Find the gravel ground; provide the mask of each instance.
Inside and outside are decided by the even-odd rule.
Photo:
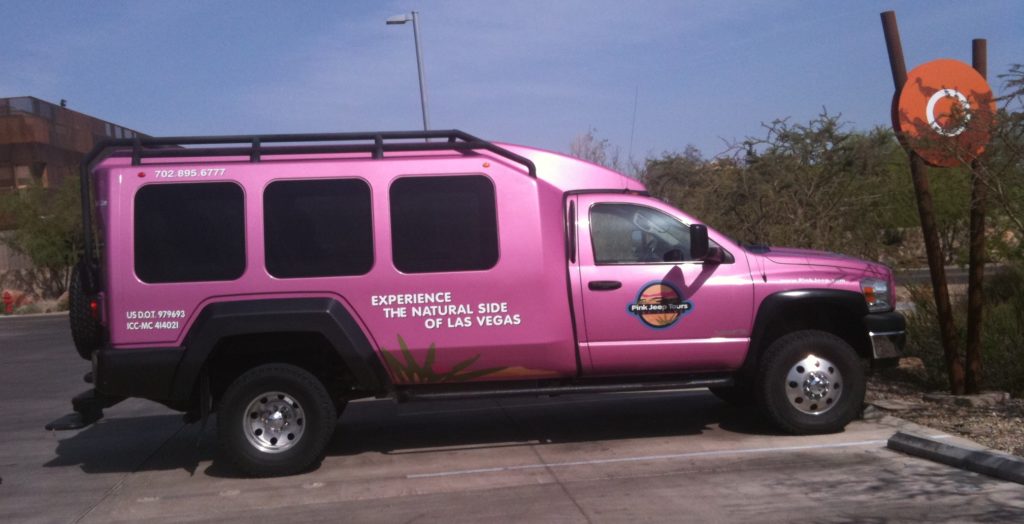
[[[952,434],[959,435],[994,449],[1024,457],[1024,399],[997,399],[999,395],[988,394],[977,403],[986,405],[960,405],[969,403],[967,398],[956,399],[939,392],[927,392],[912,381],[899,378],[897,373],[871,376],[868,383],[867,402],[875,407],[896,417]]]

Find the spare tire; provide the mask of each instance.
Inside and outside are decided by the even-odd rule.
[[[98,319],[94,317],[90,307],[91,297],[87,295],[85,283],[88,276],[88,269],[84,262],[80,262],[73,268],[68,292],[69,310],[69,318],[72,336],[77,352],[83,359],[90,360],[93,352],[103,344],[103,328]]]

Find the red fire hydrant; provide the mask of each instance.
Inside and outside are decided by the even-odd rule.
[[[10,291],[4,291],[2,298],[4,306],[4,314],[13,314],[13,309],[14,303],[13,297]]]

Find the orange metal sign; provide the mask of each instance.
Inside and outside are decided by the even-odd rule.
[[[990,138],[990,129],[996,109],[992,91],[985,79],[974,69],[965,63],[949,59],[939,59],[919,66],[911,71],[899,95],[893,123],[902,140],[928,163],[934,166],[951,167],[968,163],[982,154]]]

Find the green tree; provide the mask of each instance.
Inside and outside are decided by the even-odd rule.
[[[644,180],[652,194],[667,200],[740,241],[825,249],[876,258],[902,238],[902,230],[916,224],[910,185],[906,176],[906,162],[892,133],[879,129],[866,133],[846,131],[837,116],[824,113],[806,124],[792,124],[783,119],[765,125],[765,136],[748,138],[734,145],[726,157],[704,160],[695,148],[689,147],[681,154],[668,154],[647,161]]]
[[[1000,100],[1002,106],[997,116],[991,143],[985,156],[986,179],[989,184],[989,194],[992,207],[990,226],[996,233],[989,243],[994,257],[1011,260],[1024,260],[1024,65],[1015,64],[1008,73],[999,76],[1004,80],[1004,95]]]
[[[3,243],[12,249],[27,256],[35,266],[33,277],[45,298],[56,298],[68,289],[71,268],[82,245],[81,211],[77,177],[70,177],[63,180],[58,188],[46,189],[37,184],[21,190],[0,196],[0,215],[7,217],[14,226],[14,230],[0,238]]]
[[[632,158],[626,159],[622,158],[620,147],[611,143],[608,139],[598,137],[596,129],[590,128],[587,132],[576,136],[570,144],[569,154],[575,157],[636,178],[642,167],[632,161]]]

